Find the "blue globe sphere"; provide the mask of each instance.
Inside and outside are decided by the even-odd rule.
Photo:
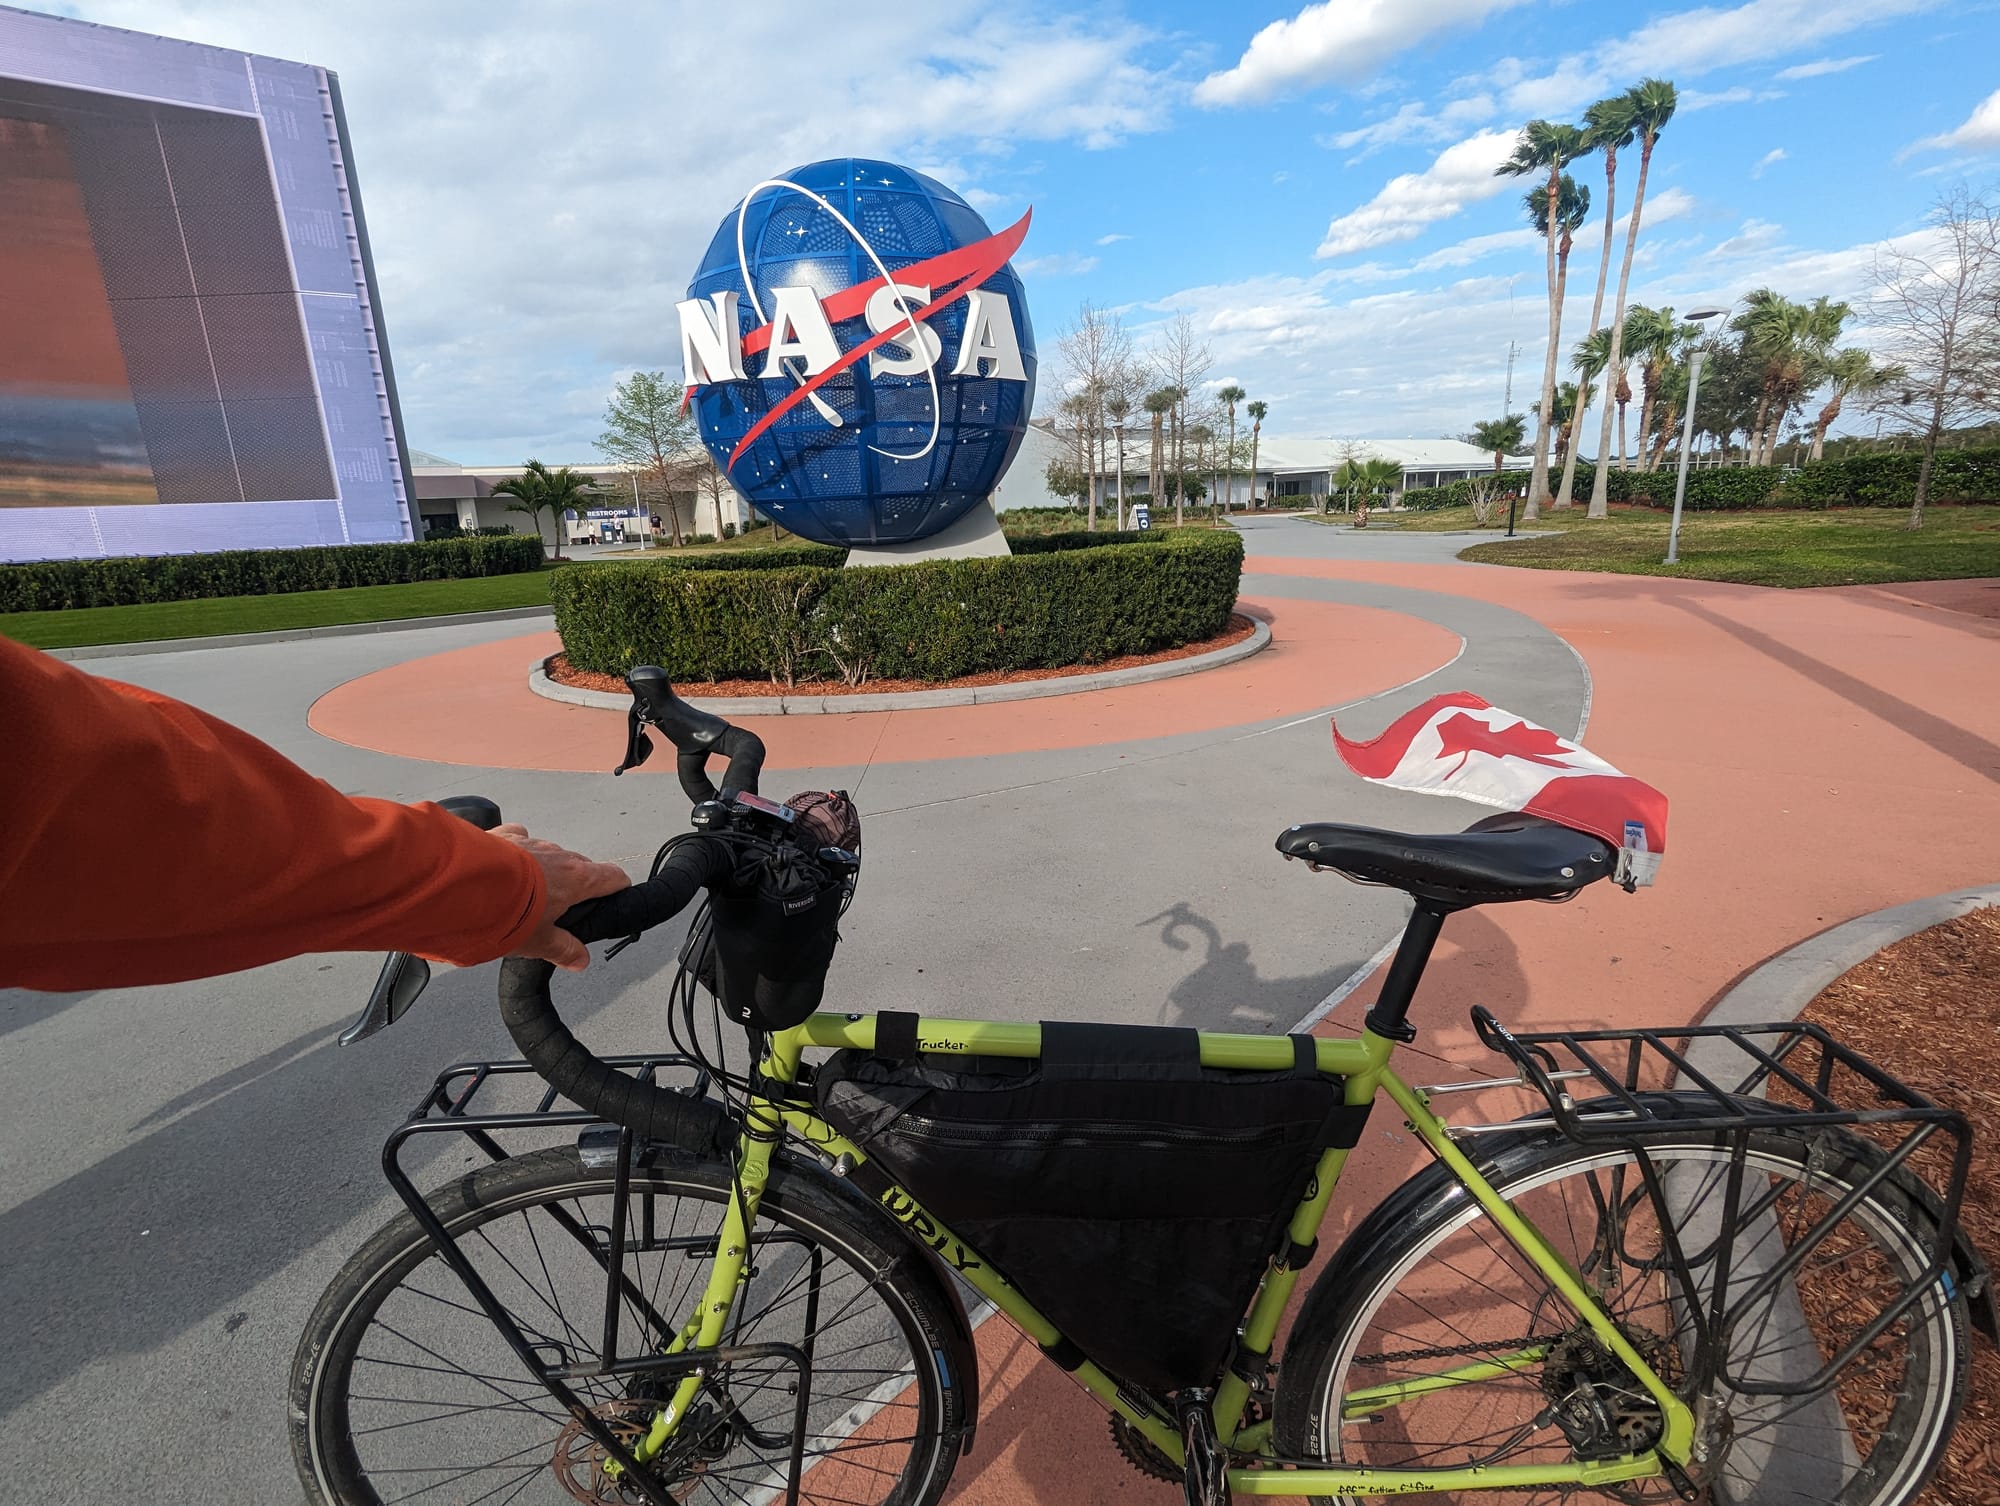
[[[766,378],[764,353],[746,358],[747,380],[703,382],[692,401],[701,438],[735,490],[763,514],[808,539],[831,544],[883,544],[922,539],[950,525],[989,497],[1020,446],[1035,396],[1036,355],[1022,285],[1010,262],[962,289],[1005,294],[1026,379],[999,374],[998,362],[972,361],[967,375],[953,375],[966,337],[968,299],[960,295],[922,320],[937,337],[939,354],[927,371],[871,373],[868,356],[827,376],[746,445],[743,440],[780,404],[813,379],[797,357]],[[690,300],[735,291],[740,336],[749,336],[775,315],[777,289],[807,287],[820,300],[882,280],[877,261],[892,275],[993,238],[986,221],[961,198],[921,172],[879,161],[845,158],[818,162],[773,176],[788,185],[757,188],[722,221],[688,290]],[[875,333],[859,310],[829,323],[839,352],[851,352]],[[880,352],[905,364],[922,346],[907,338]],[[883,317],[876,324],[909,332],[893,308]],[[944,278],[933,291],[943,295],[953,279]]]

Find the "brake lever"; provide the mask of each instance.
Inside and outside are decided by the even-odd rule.
[[[645,763],[653,750],[652,742],[644,730],[644,721],[636,696],[634,703],[628,710],[627,746],[623,760],[613,771],[614,778]]]
[[[358,1043],[394,1023],[413,1006],[431,980],[430,966],[423,958],[407,952],[389,953],[360,1015],[352,1025],[338,1037],[338,1044],[344,1047]],[[451,796],[438,802],[441,808],[483,830],[490,831],[503,823],[498,804],[478,795]]]

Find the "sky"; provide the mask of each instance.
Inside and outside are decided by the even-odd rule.
[[[1141,347],[1178,311],[1194,317],[1214,355],[1210,385],[1233,381],[1270,405],[1267,433],[1336,438],[1453,436],[1503,411],[1511,342],[1514,411],[1533,402],[1546,344],[1544,257],[1520,204],[1524,184],[1492,175],[1527,118],[1574,119],[1591,100],[1655,74],[1677,83],[1681,110],[1659,140],[1631,297],[1688,311],[1768,285],[1791,297],[1862,297],[1876,245],[1916,235],[1941,189],[2000,184],[2000,0],[1762,0],[1701,6],[1568,0],[1336,0],[1315,4],[878,4],[524,3],[520,0],[80,0],[43,8],[97,22],[320,64],[341,79],[410,444],[473,465],[590,460],[609,387],[635,368],[680,373],[676,304],[715,228],[751,183],[818,158],[885,157],[936,175],[999,226],[1035,210],[1018,259],[1044,361],[1040,407],[1062,395],[1056,339],[1083,299],[1117,311]],[[1603,231],[1596,217],[1577,235],[1563,345],[1585,332]],[[1620,235],[1637,162],[1620,159]]]

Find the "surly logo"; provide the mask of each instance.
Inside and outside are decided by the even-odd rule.
[[[939,1229],[935,1222],[909,1195],[898,1188],[891,1188],[882,1195],[880,1202],[898,1221],[906,1225],[921,1240],[947,1261],[960,1273],[984,1267],[964,1245]]]

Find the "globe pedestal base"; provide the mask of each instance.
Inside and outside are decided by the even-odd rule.
[[[875,565],[905,564],[922,560],[1011,555],[1010,550],[990,501],[972,509],[941,531],[918,540],[893,544],[851,546],[846,563],[848,567]]]

